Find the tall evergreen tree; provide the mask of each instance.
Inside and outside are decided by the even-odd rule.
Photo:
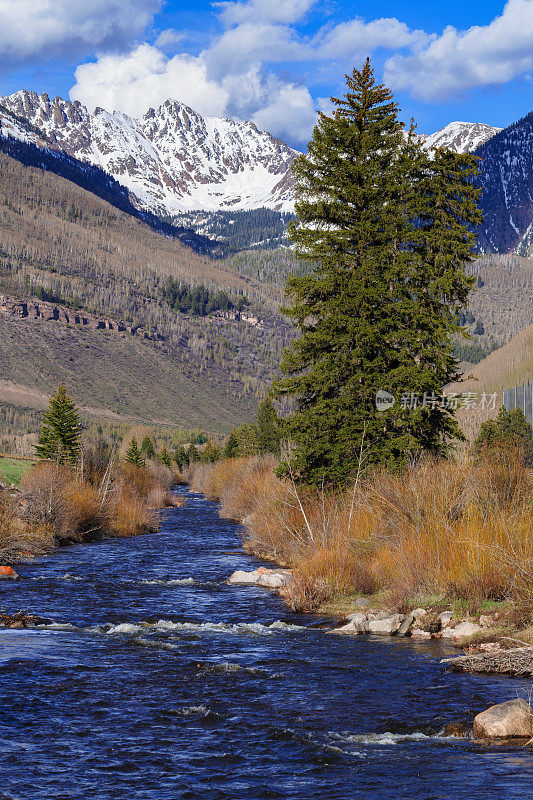
[[[412,130],[405,137],[390,90],[375,83],[369,59],[362,70],[347,76],[347,92],[343,99],[332,99],[337,109],[331,117],[321,114],[306,153],[295,160],[297,218],[290,230],[299,256],[315,263],[313,274],[289,279],[286,292],[292,302],[286,310],[302,334],[285,353],[281,366],[285,376],[274,388],[274,396],[295,397],[295,411],[287,423],[287,432],[293,443],[293,468],[305,483],[343,485],[355,474],[363,437],[367,461],[398,467],[424,448],[436,454],[445,452],[451,438],[461,436],[452,411],[435,400],[445,385],[456,377],[457,363],[453,354],[452,336],[458,333],[457,319],[465,305],[472,282],[463,269],[471,255],[474,239],[469,227],[481,221],[474,180],[477,170],[475,157],[440,151],[426,153]],[[376,393],[382,389],[394,396],[396,403],[384,411],[376,408]]]
[[[49,401],[49,408],[43,415],[37,444],[35,448],[37,457],[44,460],[52,460],[62,463],[75,463],[80,453],[80,438],[81,430],[78,412],[75,404],[68,395],[65,387],[61,383],[57,392]]]

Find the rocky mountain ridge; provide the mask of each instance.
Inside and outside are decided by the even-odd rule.
[[[157,109],[150,109],[138,120],[116,111],[112,113],[98,107],[92,114],[81,104],[23,90],[0,100],[7,110],[42,133],[47,143],[78,159],[101,167],[132,192],[141,208],[160,214],[173,214],[197,208],[206,210],[268,208],[284,211],[292,209],[292,183],[289,176],[289,168],[296,152],[279,139],[261,131],[251,122],[240,123],[220,118],[204,118],[180,102],[169,99]],[[5,127],[6,134],[32,141],[42,147],[43,136],[36,142],[36,135],[10,120]]]
[[[58,97],[52,100],[45,94],[22,90],[0,100],[0,128],[5,135],[31,142],[39,146],[56,148],[72,157],[100,167],[129,189],[138,207],[156,213],[170,216],[194,210],[208,211],[249,210],[263,207],[282,212],[291,212],[294,208],[294,189],[289,167],[298,152],[268,133],[259,131],[253,123],[219,118],[206,118],[178,101],[169,99],[157,109],[150,108],[142,117],[135,119],[119,112],[96,108],[92,114],[79,101],[69,102]],[[454,122],[430,136],[421,136],[426,147],[445,146],[460,152],[474,149],[500,130],[481,123]],[[11,114],[2,116],[2,106]]]
[[[154,214],[176,223],[193,212],[202,212],[210,218],[213,214],[235,212],[250,213],[262,208],[278,214],[294,210],[294,186],[290,170],[296,151],[251,123],[218,118],[205,118],[178,101],[168,100],[156,109],[150,109],[139,119],[97,108],[92,114],[80,103],[22,90],[0,100],[0,135],[33,145],[57,157],[71,158],[109,175],[124,191],[123,205],[127,201],[145,214]],[[481,203],[486,220],[479,230],[479,248],[485,252],[531,254],[533,250],[533,118],[532,114],[503,130],[483,123],[453,122],[431,135],[420,135],[425,147],[446,147],[458,152],[475,152],[480,158],[480,183],[483,188]],[[209,248],[207,240],[193,245],[207,254]],[[179,234],[182,239],[189,234],[182,228]],[[235,221],[223,220],[226,227]]]

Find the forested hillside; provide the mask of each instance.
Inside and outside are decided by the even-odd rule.
[[[14,297],[47,296],[66,304],[158,332],[160,344],[129,341],[121,335],[92,332],[100,346],[95,350],[76,329],[50,330],[54,323],[33,322],[3,317],[4,335],[0,365],[3,377],[50,392],[60,378],[73,388],[92,385],[86,402],[119,413],[154,421],[155,415],[187,427],[198,424],[201,395],[212,410],[201,414],[215,430],[223,430],[253,414],[257,400],[271,380],[291,331],[257,281],[243,280],[233,270],[216,261],[201,257],[174,239],[166,237],[71,182],[34,167],[27,167],[0,153],[0,292]],[[260,321],[259,325],[215,315],[226,306],[236,310],[245,307]],[[47,354],[47,370],[39,369],[39,347]],[[96,365],[105,363],[108,371],[99,373]],[[189,304],[194,296],[198,306]]]

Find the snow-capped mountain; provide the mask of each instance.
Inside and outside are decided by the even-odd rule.
[[[533,255],[533,111],[524,118],[504,129],[476,150],[476,155],[480,156],[480,184],[483,188],[481,202],[485,218],[478,237],[480,245],[486,250],[501,253],[515,251],[522,255]]]
[[[92,114],[81,104],[23,90],[0,100],[8,110],[44,133],[51,144],[76,158],[99,166],[114,177],[134,194],[140,207],[159,213],[173,214],[194,209],[210,210],[268,208],[284,211],[292,210],[293,196],[289,168],[296,152],[283,142],[267,133],[259,131],[253,123],[219,118],[204,118],[178,101],[168,100],[157,109],[150,109],[139,119],[97,108]],[[26,129],[17,130],[12,121],[2,129],[17,138],[30,135]]]
[[[129,191],[131,200],[143,212],[175,216],[194,211],[204,212],[251,210],[264,207],[277,211],[294,211],[294,189],[290,166],[297,152],[284,143],[250,123],[218,118],[205,118],[178,101],[168,100],[157,109],[150,109],[139,119],[97,108],[92,114],[81,104],[22,90],[0,100],[0,133],[76,159],[104,170]],[[502,253],[515,249],[525,253],[533,252],[533,114],[503,130],[481,123],[453,122],[434,134],[421,137],[425,147],[444,147],[459,152],[475,151],[480,157],[481,183],[484,188],[481,202],[485,213],[485,224],[480,228],[479,240],[481,248]]]
[[[0,123],[5,134],[43,144],[41,132],[48,138],[47,146],[59,149],[76,158],[100,167],[129,189],[138,207],[160,214],[178,214],[189,211],[245,210],[265,207],[280,211],[293,211],[294,197],[290,166],[297,152],[282,141],[259,129],[252,123],[219,118],[206,118],[175,100],[168,100],[156,109],[150,109],[138,119],[116,112],[111,113],[100,108],[91,113],[82,104],[22,90],[14,94],[0,99],[0,103],[20,120],[9,117]],[[425,145],[449,147],[460,152],[473,149],[499,130],[480,123],[454,122],[434,134],[423,137]]]
[[[422,136],[424,147],[429,148],[433,147],[449,149],[459,153],[472,152],[498,133],[501,129],[482,123],[461,122],[457,121],[449,124],[442,129],[433,134]]]

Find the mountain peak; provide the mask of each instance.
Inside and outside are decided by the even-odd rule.
[[[440,130],[430,135],[423,136],[424,147],[428,148],[437,147],[435,148],[443,147],[461,153],[468,152],[472,152],[503,129],[494,127],[484,123],[476,123],[459,121],[455,121],[450,123]]]
[[[205,210],[268,208],[283,211],[292,210],[293,194],[288,171],[296,152],[269,134],[259,130],[254,124],[215,117],[205,117],[178,100],[169,97],[157,108],[151,108],[141,117],[135,119],[119,112],[97,108],[91,113],[78,101],[73,102],[22,90],[2,100],[8,110],[42,131],[54,145],[76,158],[103,168],[131,191],[139,207],[156,213],[173,214],[194,209]]]

